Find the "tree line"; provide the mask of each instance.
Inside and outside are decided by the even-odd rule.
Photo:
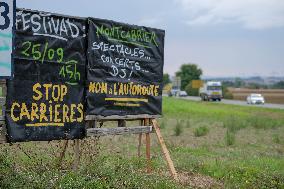
[[[180,89],[186,91],[188,95],[193,96],[198,96],[199,94],[199,89],[196,89],[192,87],[192,81],[195,80],[200,80],[203,73],[202,69],[196,64],[190,63],[185,64],[181,65],[180,69],[175,73],[175,76],[180,78],[181,80],[181,84]],[[284,89],[284,81],[280,81],[274,84],[266,85],[267,84],[252,83],[254,82],[249,83],[245,82],[246,81],[238,77],[233,81],[222,81],[223,89],[223,95],[228,98],[229,98],[233,97],[229,94],[228,89],[228,87],[239,88],[261,89]],[[168,73],[163,74],[163,86],[165,86],[172,82]]]

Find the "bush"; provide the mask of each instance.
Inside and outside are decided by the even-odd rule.
[[[194,130],[194,135],[197,137],[204,136],[208,134],[209,130],[206,126],[202,126],[197,128]]]
[[[175,136],[180,136],[180,135],[182,132],[183,131],[181,122],[179,121],[178,120],[175,126],[174,131]]]
[[[224,99],[234,99],[233,94],[230,92],[225,92],[223,96],[224,96]]]
[[[223,86],[222,89],[224,99],[233,99],[233,94],[229,91],[227,87]]]
[[[189,96],[199,96],[199,89],[196,89],[192,88],[192,86],[191,82],[189,83],[188,84],[185,88],[185,90]]]

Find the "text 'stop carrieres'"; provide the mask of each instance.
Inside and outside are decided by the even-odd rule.
[[[88,21],[89,25],[88,44],[88,65],[87,78],[88,82],[87,97],[87,115],[109,116],[116,115],[120,116],[131,115],[160,115],[162,104],[162,84],[164,57],[164,38],[165,32],[162,30],[139,26],[125,24],[117,22],[106,20],[90,18]]]

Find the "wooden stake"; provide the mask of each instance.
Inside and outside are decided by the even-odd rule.
[[[138,143],[138,152],[137,153],[138,157],[141,157],[141,148],[142,138],[142,134],[139,134]],[[143,120],[140,120],[140,124],[142,127],[143,124]]]
[[[79,139],[75,139],[74,142],[74,146],[75,158],[73,166],[73,170],[77,170],[80,162],[80,156],[79,141],[80,143]]]
[[[170,156],[169,152],[165,144],[163,137],[162,137],[160,129],[158,123],[156,119],[154,119],[152,120],[153,126],[154,128],[158,139],[162,149],[162,151],[166,160],[168,166],[172,177],[177,181],[178,181],[178,176],[172,160]]]
[[[0,90],[2,87],[2,93],[3,97],[0,96],[0,106],[2,109],[2,117],[0,112],[0,122],[3,121],[2,128],[1,126],[1,122],[0,125],[0,145],[1,143],[5,143],[7,142],[7,138],[6,137],[7,131],[4,117],[5,115],[5,111],[6,97],[7,91],[6,84],[6,80],[2,79],[4,80],[0,80],[0,87],[1,85]]]
[[[65,155],[66,150],[68,145],[68,140],[64,140],[63,147],[63,149],[60,153],[57,165],[59,167],[61,167],[62,161]]]
[[[150,134],[148,133],[144,134],[146,135],[146,151],[147,167],[147,173],[150,173],[151,171],[151,161],[150,148],[151,144],[150,146]],[[145,119],[144,124],[145,126],[149,125],[149,119]]]
[[[118,120],[118,127],[126,127],[126,121],[124,120]]]

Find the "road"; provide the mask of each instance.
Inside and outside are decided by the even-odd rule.
[[[274,104],[266,103],[263,105],[255,105],[247,104],[246,101],[234,100],[221,99],[223,100],[221,102],[217,101],[213,102],[216,103],[231,104],[235,105],[250,106],[258,107],[271,108],[280,109],[284,109],[284,104]],[[196,101],[201,101],[201,99],[202,98],[193,96],[189,96],[187,97],[176,97],[179,98],[186,99]]]

